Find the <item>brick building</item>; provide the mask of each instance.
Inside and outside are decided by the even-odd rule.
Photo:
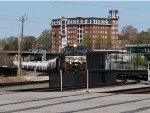
[[[116,49],[117,48],[119,47],[118,38],[118,18],[119,20],[118,10],[110,10],[109,13],[108,18],[101,18],[91,17],[85,18],[81,17],[71,18],[67,18],[63,17],[58,19],[53,19],[51,23],[51,51],[54,52],[58,52],[64,47],[69,44],[69,45],[74,44],[82,44],[83,42],[83,38],[85,34],[90,34],[93,40],[93,49],[96,47],[94,46],[97,41],[98,38],[104,39],[111,38],[113,46],[112,47]]]

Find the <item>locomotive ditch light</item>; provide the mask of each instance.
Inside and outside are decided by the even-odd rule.
[[[77,46],[77,44],[73,44],[73,47],[76,48]]]

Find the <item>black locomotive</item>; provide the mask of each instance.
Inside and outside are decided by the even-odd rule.
[[[73,46],[69,45],[65,47],[62,52],[60,59],[60,65],[62,66],[60,66],[63,71],[63,72],[67,73],[78,72],[85,72],[86,70],[86,56],[87,48],[85,46],[81,45],[75,45]]]

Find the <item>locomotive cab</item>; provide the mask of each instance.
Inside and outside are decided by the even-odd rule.
[[[61,60],[62,58],[62,69],[65,73],[80,72],[85,72],[86,70],[86,56],[87,48],[85,46],[81,45],[79,45],[69,46],[71,45],[67,46],[64,48],[63,54]]]

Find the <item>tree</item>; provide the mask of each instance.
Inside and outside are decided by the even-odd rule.
[[[3,51],[4,49],[5,43],[6,45],[6,40],[5,39],[1,39],[0,42],[0,50]]]
[[[101,37],[98,37],[95,41],[95,49],[101,49],[102,47],[102,41]]]
[[[91,34],[87,33],[88,34],[84,34],[83,39],[83,43],[88,49],[92,49],[93,44],[93,40]]]
[[[106,40],[107,40],[107,49],[111,49],[112,47],[112,40],[109,36]]]
[[[18,49],[18,38],[14,37],[14,38],[12,42],[12,49],[13,51],[17,51]]]
[[[148,27],[147,32],[150,32],[150,28],[149,29]]]
[[[17,51],[18,47],[18,38],[16,37],[11,36],[8,38],[2,39],[0,42],[1,46],[1,50],[8,51],[8,50],[13,51]]]
[[[141,57],[143,56],[137,54],[133,56],[133,61],[136,65],[147,66],[147,61],[146,57]]]
[[[28,50],[32,47],[30,46],[35,46],[36,44],[36,38],[33,36],[28,36],[24,37],[21,44],[22,44],[22,50],[25,51],[30,51]]]
[[[49,29],[45,29],[38,38],[37,40],[37,44],[40,44],[38,45],[42,46],[43,49],[50,50],[50,30]]]
[[[150,32],[149,31],[147,32],[142,31],[142,33],[141,31],[138,35],[138,38],[136,39],[138,39],[136,43],[137,44],[149,44],[150,42]]]
[[[129,26],[125,26],[122,28],[121,35],[130,42],[129,43],[129,44],[133,44],[137,39],[137,36],[138,32],[137,28],[136,28],[131,25],[127,25]]]
[[[112,47],[112,39],[110,37],[106,38],[101,38],[100,36],[96,39],[95,44],[95,48],[98,49],[111,49]]]
[[[99,36],[96,40],[95,43],[95,48],[98,49],[102,49],[106,48],[106,44],[107,46],[106,42],[107,41],[103,38]]]

